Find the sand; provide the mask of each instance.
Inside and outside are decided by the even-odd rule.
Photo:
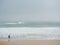
[[[60,45],[60,40],[18,40],[11,42],[12,41],[7,42],[9,41],[0,41],[0,45]]]
[[[6,41],[0,41],[0,45],[11,45],[11,43]]]

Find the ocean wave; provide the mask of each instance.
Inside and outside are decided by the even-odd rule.
[[[60,34],[60,27],[37,27],[39,28],[35,27],[36,28],[32,27],[33,28],[29,27],[11,27],[9,28],[0,28],[0,33],[5,34],[11,34],[9,33],[14,34],[18,34],[16,35],[21,34]]]
[[[18,24],[16,23],[4,23],[7,24]]]
[[[7,24],[24,24],[24,22],[17,22],[15,23],[4,23]]]
[[[60,23],[42,23],[30,22],[3,22],[5,23],[0,23],[0,27],[60,27]]]

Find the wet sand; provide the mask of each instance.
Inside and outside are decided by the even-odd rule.
[[[12,43],[10,42],[4,41],[0,41],[0,45],[12,45]]]
[[[0,41],[0,45],[60,45],[60,40],[18,40],[14,41],[11,42],[10,40],[9,42],[7,41]]]

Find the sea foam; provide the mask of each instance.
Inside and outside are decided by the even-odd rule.
[[[7,28],[0,28],[0,38],[3,37],[4,38],[8,38],[9,33],[10,34],[12,38],[27,39],[60,39],[60,27],[11,27]]]

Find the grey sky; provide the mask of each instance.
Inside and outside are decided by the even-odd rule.
[[[0,21],[17,21],[21,20],[24,21],[54,21],[52,22],[60,21],[60,17],[59,19],[60,15],[60,0],[0,0]]]

